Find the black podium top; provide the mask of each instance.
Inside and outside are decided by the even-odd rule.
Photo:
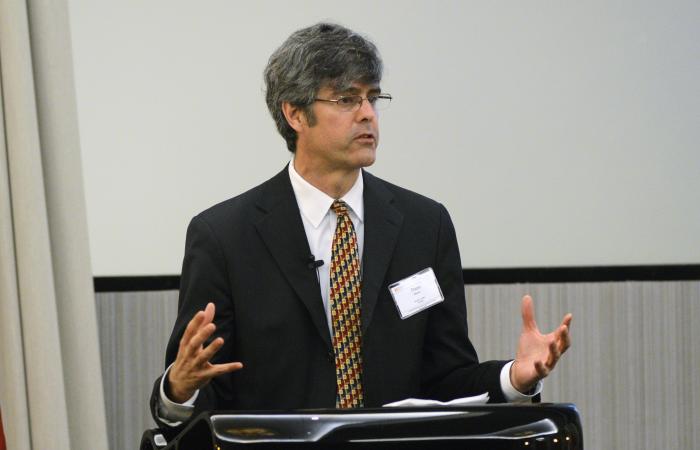
[[[215,412],[203,413],[194,420],[173,440],[166,446],[163,441],[156,442],[155,432],[145,432],[140,450],[242,449],[302,448],[325,449],[426,449],[438,446],[442,449],[583,449],[582,426],[574,404],[538,404],[533,405],[491,405],[459,407],[386,408],[339,410],[334,409],[289,411]]]

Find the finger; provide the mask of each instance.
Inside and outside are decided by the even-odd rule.
[[[523,329],[533,330],[538,330],[535,320],[534,313],[534,308],[532,299],[530,295],[525,295],[522,300],[521,305],[521,310],[523,325]]]
[[[569,314],[566,314],[562,321],[562,325],[568,326],[569,328],[572,321],[573,316],[571,313],[567,313]]]
[[[230,363],[218,364],[210,366],[210,372],[213,373],[213,377],[221,375],[228,373],[234,372],[243,368],[243,364],[240,362],[232,362]]]
[[[547,377],[549,373],[549,371],[541,361],[536,361],[535,364],[535,369],[540,379]]]
[[[197,333],[190,341],[187,348],[189,355],[193,356],[200,352],[202,347],[204,343],[214,332],[216,328],[215,324],[209,323],[199,329]]]
[[[187,345],[192,338],[197,332],[204,317],[204,312],[199,310],[191,320],[190,320],[180,341],[180,349],[187,346]]]
[[[549,354],[547,359],[545,365],[549,370],[553,369],[561,355],[558,346],[557,341],[553,340],[549,345]]]
[[[204,371],[200,373],[201,379],[204,384],[208,383],[211,379],[224,374],[234,372],[243,368],[243,364],[239,362],[231,362],[233,363],[228,363],[212,365]]]
[[[558,345],[560,353],[563,354],[570,346],[571,343],[568,326],[561,326],[560,329],[558,343],[560,344]]]
[[[206,346],[197,356],[195,360],[195,364],[200,365],[209,362],[212,358],[219,350],[224,344],[224,338],[218,337]]]
[[[215,314],[215,306],[213,302],[208,302],[204,310],[204,317],[203,324],[207,324],[212,322],[214,318]]]
[[[180,341],[180,346],[181,348],[188,343],[199,330],[200,327],[212,321],[215,313],[215,305],[211,302],[207,304],[204,310],[198,311],[188,324]]]

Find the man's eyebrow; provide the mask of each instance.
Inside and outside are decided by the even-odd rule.
[[[347,88],[340,90],[335,90],[334,93],[336,95],[355,95],[359,93],[360,89],[356,87],[347,87]]]
[[[342,96],[345,95],[356,95],[360,94],[361,90],[359,87],[351,86],[342,90],[338,90],[334,91],[334,95]],[[381,88],[378,86],[372,88],[368,91],[368,95],[375,95],[381,93]]]

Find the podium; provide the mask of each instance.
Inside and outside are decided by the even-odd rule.
[[[378,408],[340,410],[330,409],[282,411],[221,412],[215,411],[202,413],[168,444],[154,429],[144,432],[140,450],[245,449],[407,449],[411,450],[436,448],[447,449],[556,449],[578,450],[583,448],[582,429],[578,412],[574,404],[530,404],[526,405],[489,405],[462,407]]]

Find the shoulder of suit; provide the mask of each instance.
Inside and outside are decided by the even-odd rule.
[[[288,195],[293,199],[293,194],[286,167],[282,171],[263,183],[243,193],[214,205],[199,213],[197,217],[202,219],[211,224],[223,222],[229,224],[233,221],[240,220],[249,220],[259,214],[259,207],[264,195],[269,199],[273,193],[272,197],[285,198],[281,193],[288,190]],[[387,199],[396,207],[404,212],[423,213],[436,213],[440,210],[445,210],[444,206],[435,200],[377,177],[366,171],[363,171],[365,189]]]
[[[228,223],[232,220],[249,219],[256,213],[258,205],[264,193],[272,188],[284,189],[285,177],[289,185],[286,166],[284,170],[261,184],[233,197],[218,203],[210,207],[199,213],[196,217],[203,219],[210,223],[214,223],[224,221]]]
[[[386,190],[393,198],[393,202],[402,205],[413,208],[422,209],[443,209],[444,207],[441,203],[423,195],[394,184],[373,175],[367,171],[363,171],[365,188],[374,188],[378,190]]]

